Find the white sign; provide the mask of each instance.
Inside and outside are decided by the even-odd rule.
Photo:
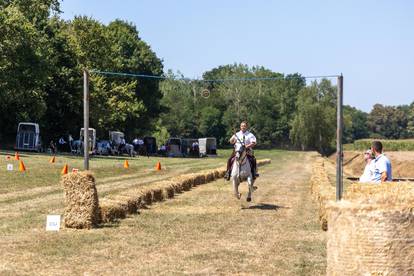
[[[7,171],[13,171],[13,164],[7,164]]]
[[[47,231],[59,231],[60,227],[60,223],[61,217],[60,215],[47,215],[46,230]]]

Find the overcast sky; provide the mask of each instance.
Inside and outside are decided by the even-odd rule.
[[[390,105],[408,104],[414,101],[413,77],[414,69],[414,1],[403,0],[387,1],[383,0],[371,1],[278,1],[210,0],[206,1],[174,0],[157,1],[153,0],[64,0],[61,7],[63,19],[71,19],[76,15],[88,15],[105,24],[117,18],[131,22],[136,25],[142,39],[146,41],[163,61],[165,69],[179,70],[188,78],[200,77],[202,73],[217,66],[236,62],[251,65],[261,65],[274,71],[287,74],[298,72],[305,76],[344,74],[344,103],[354,106],[365,111],[370,111],[375,102]]]

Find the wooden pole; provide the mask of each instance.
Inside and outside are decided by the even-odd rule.
[[[343,78],[342,73],[337,79],[337,87],[338,91],[337,100],[337,160],[336,165],[337,163],[336,178],[336,200],[338,201],[342,199],[343,191],[343,149],[342,145],[343,123]]]
[[[85,68],[83,73],[84,77],[84,170],[89,170],[89,74],[88,72]]]

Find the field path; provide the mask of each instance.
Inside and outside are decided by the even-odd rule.
[[[160,274],[175,275],[190,274],[213,275],[221,274],[268,275],[325,275],[326,262],[326,234],[320,230],[315,204],[311,200],[309,189],[309,181],[314,153],[288,152],[272,159],[272,164],[262,167],[260,171],[261,175],[257,182],[258,190],[254,193],[253,202],[249,206],[245,200],[246,184],[242,188],[243,198],[240,202],[232,196],[230,185],[222,180],[197,187],[170,200],[153,205],[139,214],[101,228],[89,231],[80,231],[65,229],[58,233],[47,233],[37,230],[19,235],[8,236],[0,242],[0,250],[4,252],[0,262],[0,272],[24,274],[35,271],[39,274],[112,275],[156,275]]]

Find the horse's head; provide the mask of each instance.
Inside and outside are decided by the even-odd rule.
[[[235,155],[236,161],[241,162],[239,161],[244,160],[247,152],[246,151],[246,147],[243,145],[239,143],[236,143],[235,148]]]

